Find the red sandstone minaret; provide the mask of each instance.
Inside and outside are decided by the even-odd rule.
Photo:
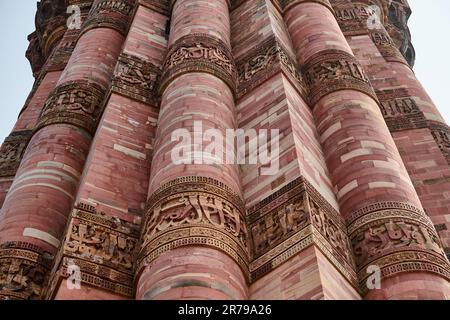
[[[450,129],[413,73],[414,51],[406,22],[411,12],[406,0],[112,0],[42,0],[37,4],[36,31],[29,36],[30,46],[27,52],[36,81],[11,135],[3,143],[0,152],[0,299],[450,299],[450,140]],[[229,145],[216,149],[213,161],[205,161],[203,145],[198,143],[207,131],[225,137],[229,131],[279,132],[279,148],[268,148],[277,158],[277,169],[266,175],[266,164],[217,161],[226,158]],[[172,155],[179,142],[172,138],[177,129],[193,132],[191,163],[175,163]],[[251,156],[252,138],[235,147]]]

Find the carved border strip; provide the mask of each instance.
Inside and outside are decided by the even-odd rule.
[[[370,265],[376,265],[381,269],[383,278],[402,272],[420,272],[425,271],[435,273],[450,280],[450,265],[447,260],[438,235],[429,217],[421,210],[407,204],[395,203],[379,203],[366,208],[362,209],[349,220],[348,230],[356,260],[357,270],[359,277],[361,293],[368,292],[364,282],[369,278],[365,268]]]
[[[305,63],[303,70],[305,81],[310,89],[311,104],[315,105],[320,99],[329,94],[341,90],[356,90],[366,94],[378,102],[378,99],[372,87],[369,79],[362,67],[354,56],[348,53],[338,50],[330,49],[319,52],[308,59]]]
[[[289,56],[287,51],[273,35],[237,61],[237,67],[239,83],[238,87],[237,98],[242,97],[279,72],[283,72],[297,89],[306,101],[308,96],[307,90],[295,59]]]
[[[10,242],[0,245],[0,300],[35,300],[40,299],[46,283],[48,274],[53,256],[43,251],[38,246],[23,242]]]
[[[278,0],[282,9],[284,14],[285,14],[291,9],[295,6],[300,4],[307,3],[314,3],[319,4],[324,6],[331,11],[334,16],[335,12],[329,0]]]
[[[87,19],[83,25],[80,33],[80,37],[88,31],[95,28],[110,28],[116,30],[124,36],[127,35],[131,20],[131,18],[136,8],[136,0],[96,0],[92,6]]]
[[[449,165],[450,165],[450,128],[447,124],[438,122],[436,121],[428,121],[428,126],[430,129],[433,136],[443,155],[446,159]]]
[[[168,183],[155,191],[148,201],[148,208],[141,238],[141,249],[138,260],[138,275],[140,270],[165,252],[181,247],[191,245],[205,245],[221,250],[234,259],[243,270],[244,274],[248,276],[248,238],[242,201],[238,196],[222,183],[211,178],[199,177],[184,177]]]
[[[23,131],[19,131],[13,132],[10,136],[6,138],[0,149],[0,177],[12,177],[16,175],[17,170],[19,167],[25,150],[28,143],[31,138],[32,134],[32,130],[27,130]]]
[[[37,131],[43,127],[53,124],[59,124],[64,123],[71,124],[84,129],[88,132],[93,135],[96,129],[104,108],[104,99],[106,90],[95,83],[84,80],[78,80],[65,83],[57,87],[49,96],[41,112],[35,131]]]
[[[376,92],[380,102],[381,111],[390,131],[391,132],[395,132],[414,129],[425,128],[427,127],[426,119],[422,111],[421,111],[414,98],[410,96],[410,95],[406,89],[394,89],[390,90],[377,90]]]
[[[203,72],[211,74],[222,80],[229,86],[233,93],[235,92],[237,79],[237,73],[232,54],[227,45],[217,38],[206,34],[192,34],[183,37],[176,41],[168,50],[163,68],[159,92],[162,94],[169,84],[178,77],[185,74],[195,72]]]
[[[150,62],[135,56],[123,52],[119,57],[115,70],[111,90],[115,92],[135,100],[156,106],[159,104],[159,97],[157,90],[161,69]]]
[[[248,210],[248,222],[252,237],[252,252],[251,275],[252,281],[257,280],[311,245],[316,245],[321,251],[340,272],[353,286],[357,287],[356,275],[354,269],[354,264],[350,242],[347,236],[347,230],[343,220],[340,216],[308,181],[302,177],[293,181],[255,206]]]
[[[75,207],[68,225],[65,239],[58,255],[52,273],[52,277],[46,293],[46,298],[51,299],[62,279],[70,277],[69,269],[73,266],[80,268],[82,283],[128,297],[134,297],[134,268],[140,231],[138,226],[114,217],[110,217],[96,211],[94,207],[81,203]]]

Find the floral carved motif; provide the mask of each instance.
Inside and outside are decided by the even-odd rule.
[[[163,69],[160,90],[161,94],[172,80],[183,74],[194,72],[204,72],[212,74],[216,76],[222,80],[234,91],[236,87],[237,76],[235,67],[231,52],[225,43],[217,38],[204,34],[193,34],[181,38],[172,45],[167,54]]]
[[[147,103],[157,104],[158,97],[157,90],[157,85],[161,71],[161,69],[151,63],[125,53],[122,53],[119,58],[118,63],[115,70],[112,88],[112,90],[131,98]]]
[[[305,81],[310,90],[311,104],[316,104],[320,99],[328,94],[339,90],[343,90],[347,89],[360,91],[367,94],[377,100],[375,93],[365,72],[354,56],[342,51],[334,50],[325,50],[313,56],[305,63],[304,70]]]
[[[87,81],[76,81],[66,83],[56,88],[50,95],[42,110],[37,126],[37,128],[57,123],[66,123],[81,127],[85,129],[92,134],[94,133],[99,119],[103,111],[103,102],[105,91],[102,87]]]
[[[28,142],[31,137],[32,131],[25,130],[27,131],[21,131],[13,132],[10,136],[6,138],[0,149],[0,177],[10,177],[15,176],[17,170],[19,166],[24,152]]]

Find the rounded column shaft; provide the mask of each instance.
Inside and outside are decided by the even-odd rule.
[[[143,242],[138,264],[137,299],[243,299],[247,297],[246,271],[248,267],[247,256],[247,238],[243,215],[238,167],[221,163],[211,164],[201,154],[208,142],[202,147],[199,143],[207,130],[214,129],[218,136],[226,137],[226,130],[236,128],[234,99],[235,69],[230,48],[230,28],[228,4],[226,0],[203,1],[197,0],[177,0],[173,6],[171,32],[168,51],[161,81],[162,98],[150,184],[148,205],[149,209],[144,227]],[[187,145],[192,156],[186,164],[175,163],[171,152],[180,144],[179,140],[174,141],[172,135],[177,130],[186,133],[190,140]],[[214,153],[226,161],[225,147]]]
[[[402,298],[405,291],[399,288],[409,284],[401,278],[407,276],[404,272],[416,273],[427,272],[441,290],[443,299],[448,289],[440,276],[448,276],[448,265],[435,230],[429,219],[425,214],[401,158],[380,111],[375,93],[365,73],[354,56],[334,16],[328,1],[297,1],[286,8],[285,18],[299,61],[303,67],[306,81],[310,88],[311,104],[330,172],[336,191],[342,214],[348,221],[349,234],[353,245],[360,282],[360,290],[368,298]],[[369,291],[366,282],[369,266],[380,267],[382,274],[382,295],[375,294],[376,290]],[[417,288],[415,297],[424,298],[435,296],[427,288]],[[399,281],[391,281],[395,277]]]

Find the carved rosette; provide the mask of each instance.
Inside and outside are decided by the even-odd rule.
[[[239,83],[237,96],[239,98],[243,96],[277,73],[282,72],[289,78],[305,99],[307,96],[307,90],[295,59],[289,55],[286,49],[279,43],[275,37],[270,37],[237,62],[238,77]]]
[[[36,130],[48,125],[64,123],[77,126],[87,130],[90,134],[94,134],[99,120],[103,111],[103,101],[106,90],[95,83],[92,82],[79,80],[65,83],[59,86],[51,93],[44,106],[40,115]]]
[[[450,127],[446,124],[434,121],[430,121],[429,120],[428,125],[435,140],[439,148],[449,164],[450,166]]]
[[[94,207],[84,204],[78,204],[74,209],[67,233],[60,251],[57,257],[49,287],[46,296],[49,300],[56,294],[56,290],[62,279],[73,277],[73,268],[79,268],[82,283],[128,297],[134,297],[133,285],[135,260],[139,238],[139,226],[116,218],[107,216],[96,211]]]
[[[374,100],[378,100],[367,75],[355,57],[348,53],[337,50],[324,50],[313,56],[305,63],[303,74],[307,85],[309,86],[311,103],[314,105],[322,98],[328,94],[334,92],[341,90],[357,90],[371,96]]]
[[[450,280],[450,266],[443,249],[438,235],[430,219],[420,210],[408,205],[397,203],[380,203],[361,210],[355,214],[349,221],[348,230],[353,247],[360,284],[360,289],[363,293],[367,292],[366,282],[368,277],[367,268],[372,265],[380,267],[383,279],[402,272],[430,272],[435,273]]]
[[[186,73],[199,72],[205,72],[213,75],[224,81],[230,88],[234,92],[236,88],[237,77],[237,73],[231,52],[227,45],[217,38],[206,34],[192,34],[179,39],[169,48],[163,68],[163,72],[161,77],[160,92],[162,94],[169,84],[176,78]]]
[[[274,194],[249,210],[248,223],[252,238],[251,263],[251,280],[255,281],[312,245],[320,249],[331,262],[351,284],[356,285],[356,275],[354,271],[354,262],[345,224],[337,211],[317,192],[315,188],[304,179],[300,178],[290,183]]]
[[[112,91],[142,102],[154,105],[158,105],[158,95],[157,90],[161,69],[153,64],[138,57],[123,53],[119,57],[116,67],[112,84]]]
[[[138,272],[147,265],[164,253],[180,247],[193,245],[208,246],[224,252],[234,259],[242,269],[245,275],[248,275],[248,238],[242,201],[233,191],[220,182],[210,178],[194,177],[181,178],[171,182],[157,190],[148,201],[149,206],[141,240],[142,244],[139,255]]]
[[[0,245],[0,300],[37,300],[41,298],[47,280],[47,276],[53,257],[47,253],[41,251],[39,248],[27,243],[17,242],[11,242]]]
[[[390,131],[395,132],[405,130],[424,128],[427,127],[426,119],[424,115],[421,111],[414,98],[410,96],[410,95],[406,89],[392,89],[390,90],[377,91],[377,95],[379,99],[381,111]]]
[[[116,30],[124,36],[126,36],[129,28],[130,21],[136,5],[136,0],[95,0],[90,11],[89,15],[82,28],[81,35],[94,28],[110,28]]]
[[[32,134],[32,131],[27,130],[25,131],[21,131],[13,132],[10,136],[6,138],[0,149],[0,177],[11,177],[15,176],[18,168],[22,159],[23,154]]]

